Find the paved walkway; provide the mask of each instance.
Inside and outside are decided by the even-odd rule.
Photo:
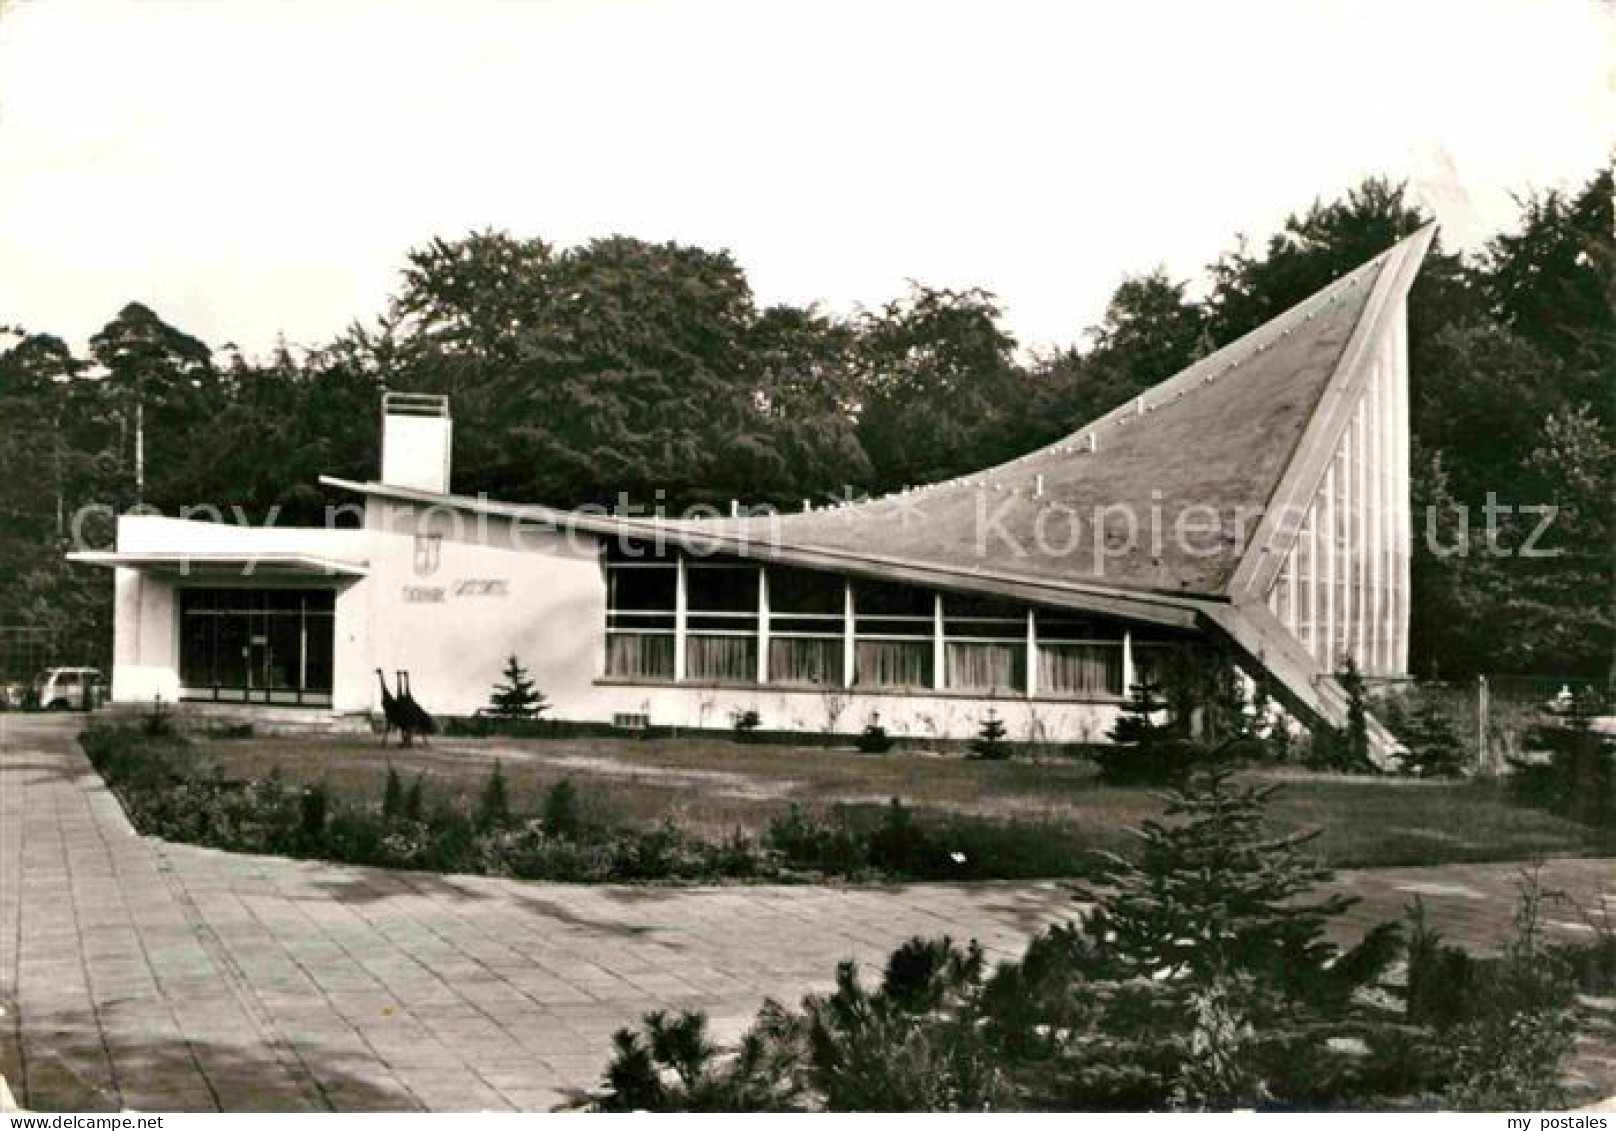
[[[837,961],[850,957],[873,965],[911,934],[952,934],[1008,956],[1046,924],[1071,916],[1071,897],[1056,884],[912,885],[875,888],[745,887],[690,889],[549,885],[383,871],[222,853],[139,838],[73,743],[74,720],[0,714],[0,1066],[24,1105],[44,1109],[401,1110],[546,1109],[599,1080],[613,1031],[651,1008],[702,1007],[724,1034],[737,1032],[766,995],[794,1003],[805,991],[826,987]],[[1435,921],[1454,941],[1486,946],[1507,929],[1517,867],[1490,865],[1343,874],[1342,883],[1364,898],[1343,931],[1395,916],[1414,894],[1422,894]],[[1611,861],[1565,861],[1547,864],[1546,882],[1587,896],[1616,890]]]

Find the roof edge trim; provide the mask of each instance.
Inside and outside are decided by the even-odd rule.
[[[928,563],[735,537],[729,534],[652,521],[575,512],[534,504],[516,504],[458,495],[440,495],[411,488],[321,476],[322,485],[406,503],[436,506],[545,523],[594,535],[657,539],[708,553],[723,552],[750,559],[932,586],[964,592],[1002,595],[1037,604],[1084,609],[1168,625],[1191,626],[1199,609],[1223,602],[1223,598],[1201,594],[1183,596],[1067,582],[992,571],[958,571]]]
[[[1366,362],[1389,314],[1405,300],[1436,233],[1437,225],[1433,220],[1383,253],[1387,259],[1364,310],[1327,383],[1324,392],[1273,491],[1256,530],[1230,578],[1226,592],[1234,604],[1260,603],[1298,536],[1302,517],[1297,506],[1316,495],[1327,465],[1351,421],[1351,409],[1366,379]]]
[[[188,551],[75,551],[64,555],[69,562],[107,568],[152,569],[178,570],[183,573],[221,567],[290,567],[310,575],[360,577],[369,574],[369,564],[302,553],[279,551],[246,552]]]

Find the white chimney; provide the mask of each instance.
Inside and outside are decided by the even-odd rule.
[[[388,392],[383,397],[381,456],[381,482],[386,485],[409,488],[436,494],[445,494],[449,492],[452,442],[452,427],[447,396]]]

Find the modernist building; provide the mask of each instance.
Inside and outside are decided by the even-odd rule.
[[[1368,675],[1397,676],[1406,671],[1410,540],[1406,295],[1433,233],[1427,227],[1270,322],[1051,446],[973,475],[876,499],[776,516],[667,520],[567,511],[450,494],[451,419],[441,399],[391,395],[384,406],[382,471],[377,482],[323,481],[352,495],[353,528],[251,528],[143,516],[120,519],[116,551],[74,554],[75,560],[113,567],[116,580],[115,702],[179,701],[359,722],[380,709],[375,671],[409,670],[417,699],[439,716],[477,712],[513,651],[531,670],[558,718],[672,726],[725,726],[731,710],[757,709],[767,728],[856,731],[873,711],[893,733],[967,737],[992,707],[1015,734],[1057,741],[1102,740],[1131,684],[1147,677],[1170,650],[1215,640],[1233,649],[1300,720],[1341,725],[1345,701],[1335,676],[1348,656]]]

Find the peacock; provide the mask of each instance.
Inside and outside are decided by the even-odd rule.
[[[398,704],[404,722],[406,735],[419,735],[425,745],[427,736],[436,733],[436,724],[434,719],[420,706],[411,693],[408,670],[395,672],[399,687]]]

